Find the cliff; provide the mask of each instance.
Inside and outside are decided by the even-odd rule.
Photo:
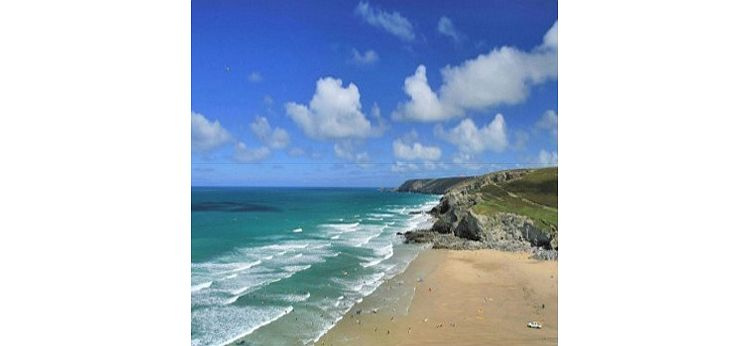
[[[450,188],[455,186],[460,183],[475,178],[473,177],[450,177],[448,178],[426,179],[416,179],[408,180],[398,187],[395,191],[400,192],[412,192],[430,194],[445,194]]]
[[[556,258],[558,246],[557,213],[557,167],[540,169],[526,169],[501,171],[463,180],[454,184],[447,189],[439,204],[429,212],[437,219],[431,229],[406,233],[406,242],[429,242],[436,248],[467,249],[489,248],[505,250],[518,250],[535,251],[542,258]]]

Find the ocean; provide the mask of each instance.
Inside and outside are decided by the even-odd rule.
[[[223,345],[243,338],[251,345],[307,345],[316,341],[341,318],[353,305],[372,292],[385,280],[403,271],[421,250],[420,246],[403,244],[397,233],[430,226],[430,216],[410,212],[426,211],[438,204],[439,196],[389,192],[366,188],[300,188],[192,187],[191,270],[191,345]]]

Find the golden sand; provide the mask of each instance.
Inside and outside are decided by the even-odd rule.
[[[468,251],[426,250],[413,261],[405,272],[382,284],[375,292],[353,307],[341,321],[318,341],[319,345],[557,345],[557,261],[535,261],[524,253],[512,253],[489,250]],[[542,322],[542,329],[527,328],[528,321]],[[401,297],[395,300],[384,297]]]

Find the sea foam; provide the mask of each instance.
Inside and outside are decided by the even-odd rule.
[[[294,227],[298,219],[287,219],[284,225],[272,228],[278,231],[274,234],[262,234],[253,240],[252,246],[232,248],[215,258],[192,264],[192,344],[197,346],[233,343],[246,336],[250,344],[296,344],[318,341],[355,304],[374,291],[385,280],[403,270],[411,259],[393,248],[402,238],[395,236],[396,231],[405,232],[430,221],[428,214],[407,214],[411,211],[427,210],[438,203],[436,198],[427,202],[420,200],[418,204],[392,203],[335,217],[327,215],[317,220],[317,226]],[[282,328],[298,328],[293,335],[279,336],[259,328],[272,323],[280,323]],[[305,324],[297,324],[294,318],[282,318],[293,311]],[[309,225],[312,219],[300,219],[300,224]],[[309,273],[300,278],[293,278],[303,272]],[[326,291],[319,291],[319,287],[326,287]]]
[[[206,282],[191,286],[191,292],[196,292],[209,287],[212,285],[213,281],[210,281]]]

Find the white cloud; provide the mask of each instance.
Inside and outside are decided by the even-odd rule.
[[[463,35],[456,29],[453,23],[449,18],[443,16],[438,20],[437,30],[439,33],[444,35],[452,39],[457,43],[463,39]]]
[[[263,79],[262,75],[259,73],[257,72],[253,72],[248,76],[248,80],[254,83],[261,82]]]
[[[486,126],[478,129],[472,119],[463,119],[455,128],[445,131],[441,125],[437,126],[435,131],[437,136],[457,146],[463,157],[467,157],[467,154],[477,154],[486,151],[503,152],[508,145],[508,141],[506,128],[503,116],[498,113],[493,120]]]
[[[382,29],[391,34],[405,41],[413,41],[415,38],[413,27],[409,20],[402,16],[397,12],[386,12],[378,8],[371,7],[368,2],[360,2],[355,9],[355,14],[361,17],[364,21],[373,26]]]
[[[204,153],[215,149],[231,141],[232,137],[227,130],[223,128],[218,120],[212,122],[206,119],[204,115],[195,112],[191,112],[191,143],[192,151]]]
[[[358,65],[366,65],[373,64],[379,60],[378,54],[373,50],[368,50],[361,54],[356,48],[352,50],[352,56],[351,61]]]
[[[408,120],[428,122],[445,120],[453,117],[456,111],[443,104],[439,99],[437,94],[433,92],[427,81],[426,73],[426,69],[424,65],[419,65],[414,75],[410,76],[405,79],[403,91],[410,96],[411,101],[404,104],[400,103],[392,116],[396,120]]]
[[[242,142],[236,142],[235,147],[234,160],[238,162],[246,163],[258,161],[263,159],[269,156],[271,152],[269,148],[264,146],[257,148],[249,148]]]
[[[546,130],[553,134],[556,138],[558,134],[558,117],[557,113],[553,110],[547,110],[542,116],[540,120],[536,122],[535,126],[540,129]]]
[[[286,112],[303,131],[308,137],[319,139],[363,138],[377,134],[370,122],[361,111],[360,96],[357,86],[351,82],[347,87],[342,87],[342,80],[329,77],[318,79],[315,93],[308,106],[295,103],[286,103]]]
[[[393,150],[395,158],[410,161],[416,160],[429,161],[435,161],[440,159],[442,153],[439,147],[435,146],[427,146],[418,142],[408,143],[401,139],[396,139],[393,143]]]
[[[551,153],[546,151],[542,149],[539,153],[538,158],[538,162],[541,164],[545,166],[556,166],[558,163],[558,155],[556,151],[551,152]]]
[[[376,103],[374,103],[371,109],[371,116],[377,120],[382,122],[381,111],[378,104]]]
[[[370,115],[373,120],[375,124],[372,130],[371,135],[376,137],[381,135],[387,130],[389,126],[387,122],[381,115],[381,111],[377,103],[373,103],[370,111]]]
[[[334,145],[334,152],[337,157],[351,161],[359,163],[365,163],[369,161],[369,157],[368,153],[363,151],[359,152],[355,152],[356,150],[354,143],[350,140],[343,140],[337,141]]]
[[[443,68],[442,72],[444,83],[441,88],[441,97],[449,104],[466,109],[480,109],[500,104],[516,104],[526,100],[531,85],[538,84],[557,75],[556,53],[527,53],[511,47],[503,47],[468,61],[459,66]]]
[[[558,46],[558,22],[556,21],[552,27],[548,31],[545,35],[543,39],[543,48],[547,48],[557,50]]]
[[[290,138],[287,132],[281,128],[276,128],[272,129],[268,121],[265,117],[256,117],[255,121],[250,126],[253,133],[265,144],[273,149],[284,149],[290,142]]]
[[[404,84],[404,90],[410,98],[408,102],[399,104],[392,117],[398,120],[431,121],[440,121],[450,118],[464,115],[466,110],[481,110],[502,104],[517,104],[526,100],[531,86],[542,83],[548,80],[557,78],[557,23],[545,34],[542,44],[528,52],[507,46],[494,49],[490,52],[464,62],[458,66],[446,66],[441,71],[443,82],[438,93],[434,92],[428,84],[424,65],[418,66],[415,74],[406,78]]]

